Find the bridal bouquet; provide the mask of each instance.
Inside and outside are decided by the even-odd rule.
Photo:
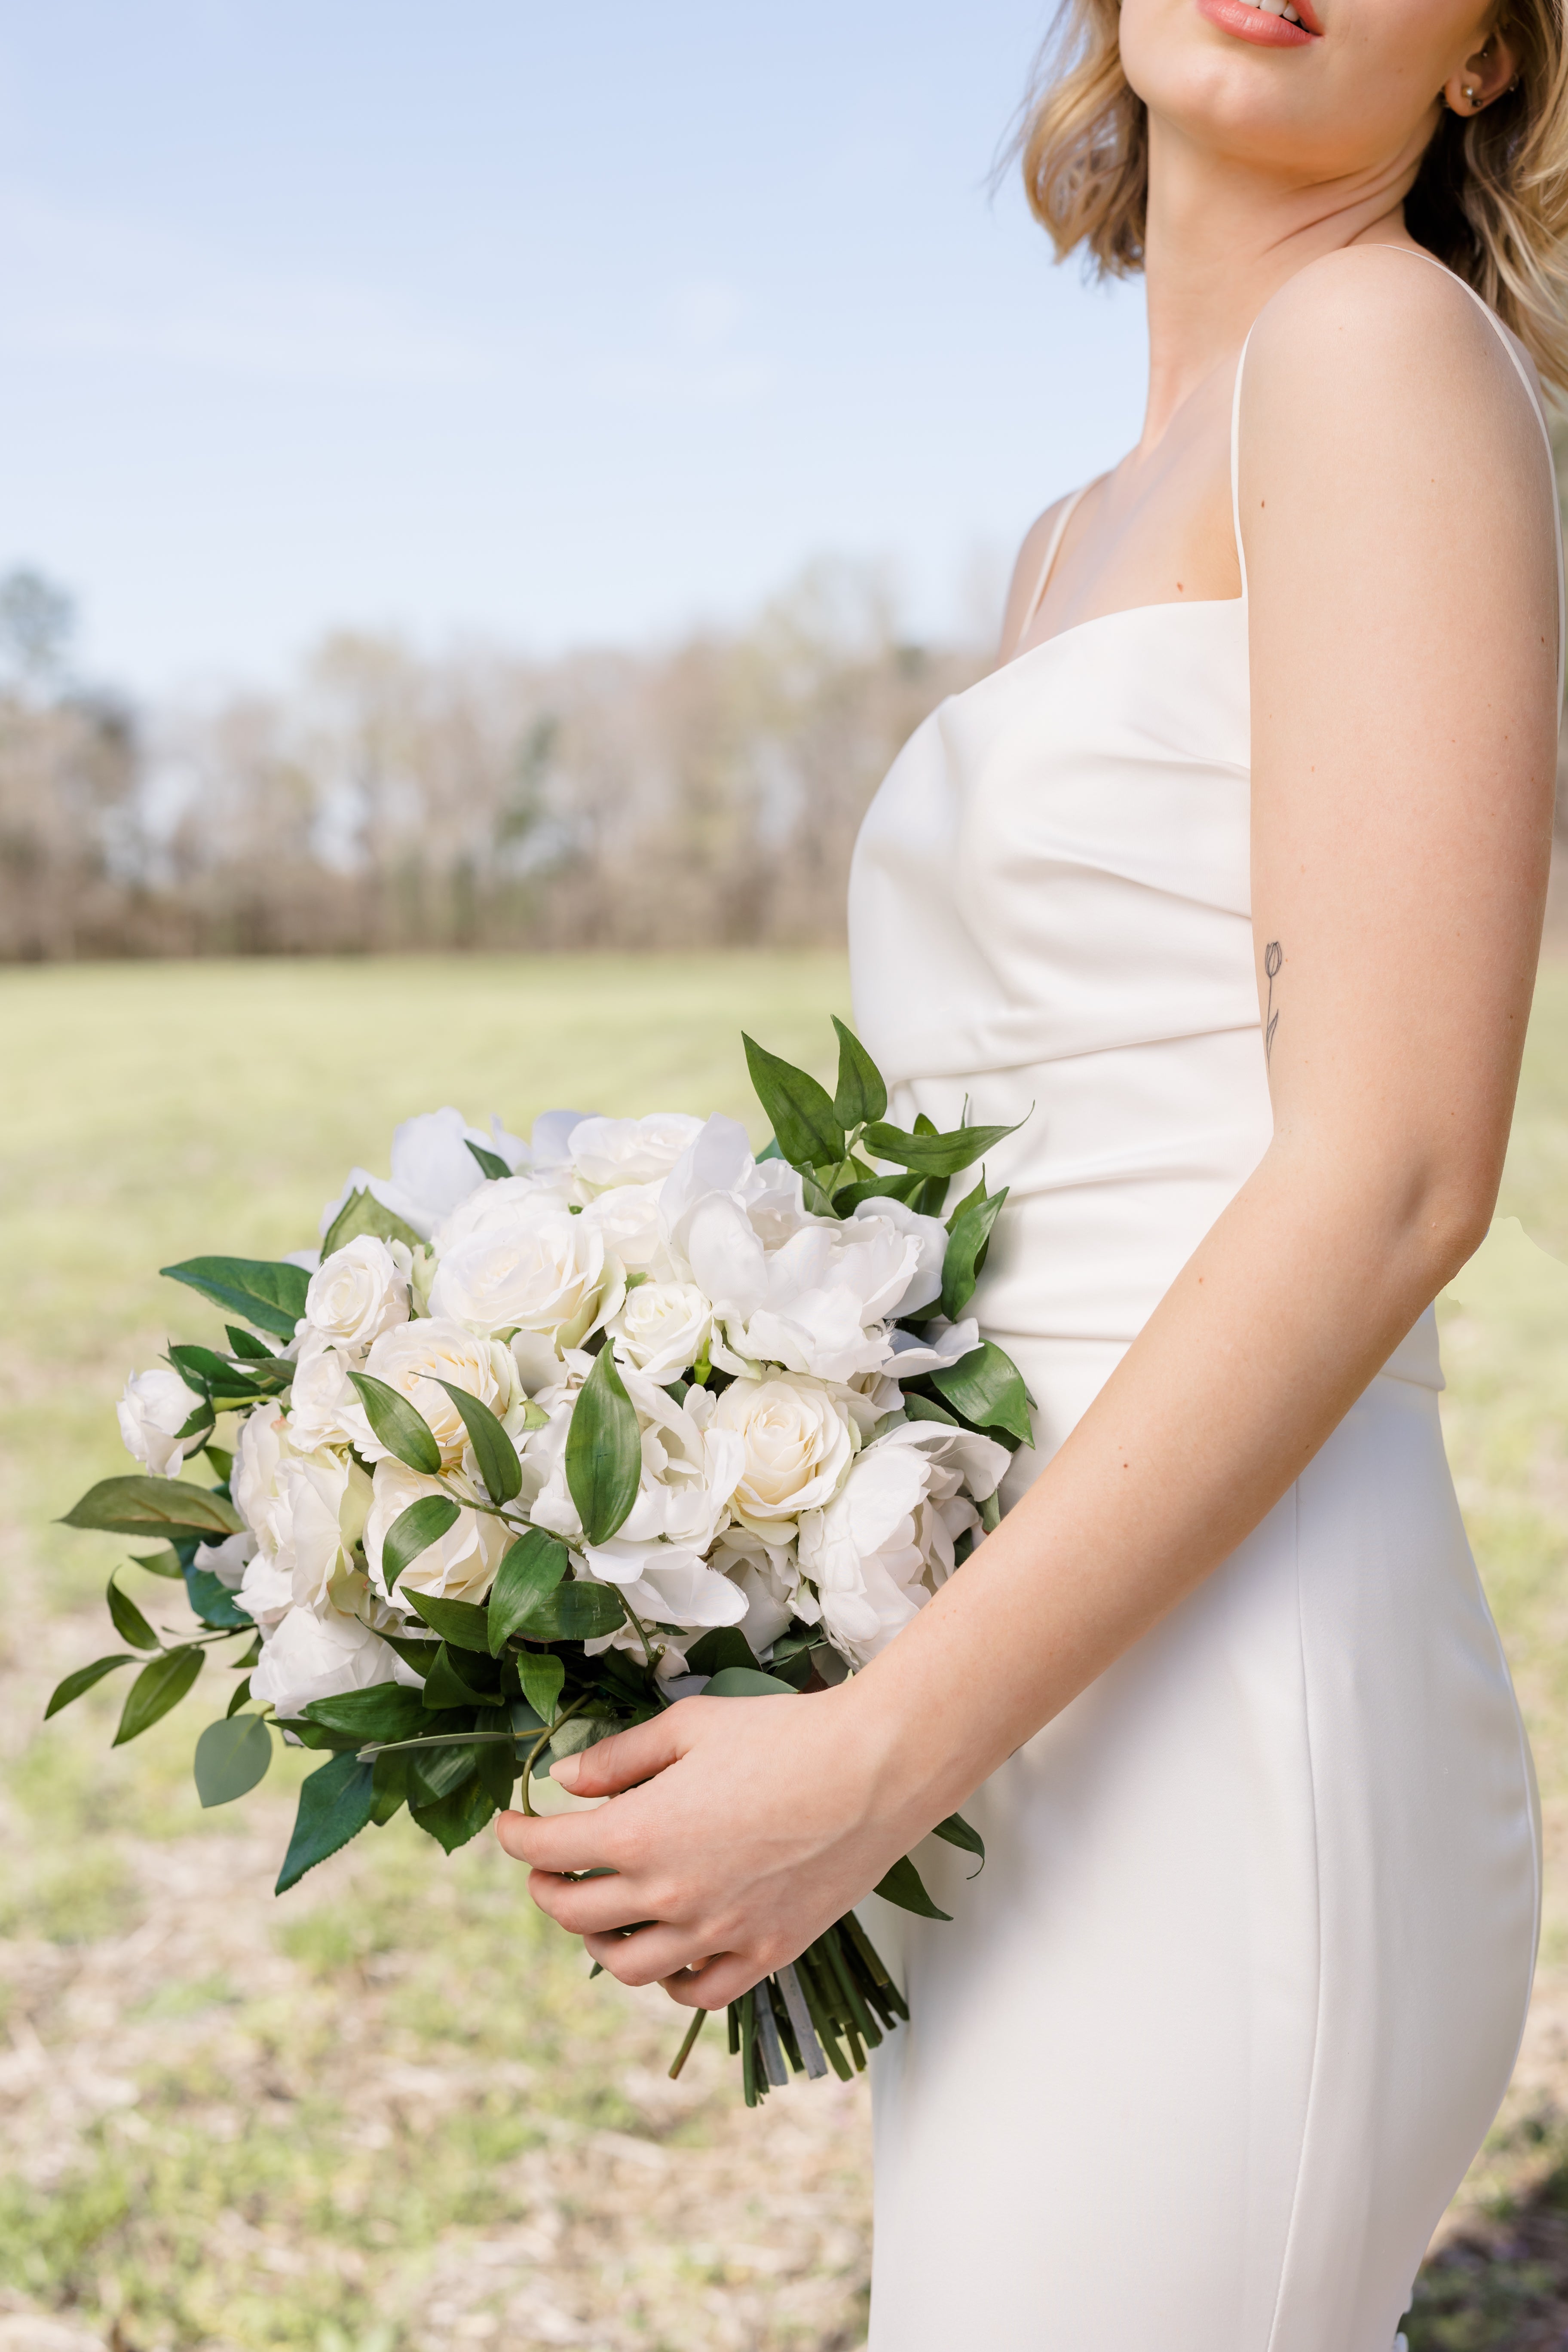
[[[1005,1194],[978,1183],[949,1212],[950,1184],[1010,1129],[889,1125],[885,1083],[854,1034],[841,1024],[836,1092],[746,1040],[747,1063],[775,1139],[754,1157],[742,1127],[723,1118],[544,1115],[528,1144],[442,1109],[397,1129],[387,1181],[357,1170],[323,1215],[321,1250],[277,1262],[201,1255],[163,1270],[224,1311],[227,1346],[171,1344],[165,1363],[129,1380],[118,1418],[141,1472],[93,1486],[66,1523],[152,1540],[134,1564],[183,1585],[202,1631],[163,1637],[113,1573],[107,1605],[124,1650],[81,1667],[55,1690],[50,1716],[117,1668],[135,1664],[115,1744],[146,1730],[190,1690],[214,1648],[240,1676],[226,1713],[195,1741],[195,1777],[204,1806],[233,1801],[262,1780],[278,1734],[325,1755],[305,1781],[277,1890],[400,1809],[450,1853],[563,1758],[693,1693],[794,1695],[838,1681],[876,1655],[996,1521],[998,1483],[1030,1426],[1021,1376],[965,1314]],[[795,2069],[846,2076],[906,2010],[853,1913],[729,2011],[748,2105]],[[912,1910],[942,1918],[906,1857],[877,1891]],[[955,1815],[938,1832],[984,1859],[978,1836]],[[216,1483],[181,1475],[200,1455]]]

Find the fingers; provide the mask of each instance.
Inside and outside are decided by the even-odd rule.
[[[694,1948],[691,1928],[656,1923],[629,1935],[591,1934],[584,1937],[584,1950],[606,1970],[628,1987],[678,1981],[692,1986],[695,1998],[691,2005],[709,2006],[699,1993],[713,1963]],[[697,1973],[686,1974],[695,1961]]]
[[[688,1743],[689,1723],[680,1723],[684,1703],[668,1709],[647,1723],[611,1737],[553,1764],[551,1777],[570,1792],[582,1797],[608,1797],[655,1776],[678,1759]]]
[[[695,1971],[689,1969],[660,1979],[663,1990],[679,2006],[721,2011],[760,1981],[766,1970],[755,1960],[735,1952],[714,1956]]]
[[[585,1937],[640,1924],[661,1906],[633,1891],[631,1883],[616,1876],[575,1881],[536,1870],[531,1873],[528,1892],[537,1906],[570,1933]]]
[[[575,1873],[614,1866],[607,1850],[609,1835],[604,1813],[562,1814],[538,1818],[510,1810],[496,1817],[496,1836],[502,1848],[511,1858],[527,1864],[534,1869],[557,1873]]]

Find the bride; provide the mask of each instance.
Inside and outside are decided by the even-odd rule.
[[[582,1795],[633,1790],[612,1807],[500,1827],[541,1903],[617,1976],[712,2010],[798,1952],[956,1806],[984,1833],[989,1866],[932,1843],[919,1863],[952,1924],[877,1917],[900,1949],[914,2015],[877,2060],[876,2352],[1388,2352],[1426,2244],[1507,2085],[1528,2000],[1538,1917],[1538,1825],[1528,1748],[1443,1459],[1433,1297],[1486,1233],[1503,1159],[1538,948],[1551,831],[1562,638],[1555,497],[1536,375],[1567,383],[1568,70],[1561,0],[1070,0],[1022,149],[1030,202],[1060,251],[1146,275],[1152,367],[1143,437],[1115,469],[1040,517],[1020,555],[998,668],[931,717],[892,768],[860,835],[849,898],[856,1016],[903,1122],[1025,1119],[987,1171],[1012,1188],[975,1309],[1024,1370],[1037,1408],[1000,1528],[870,1668],[805,1706],[698,1699],[555,1769]]]

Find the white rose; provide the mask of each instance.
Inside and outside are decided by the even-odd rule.
[[[426,1496],[451,1494],[450,1486],[412,1471],[394,1459],[384,1458],[375,1465],[374,1493],[364,1529],[364,1551],[375,1591],[406,1612],[412,1606],[404,1597],[410,1591],[479,1603],[489,1590],[500,1559],[516,1531],[490,1514],[463,1509],[448,1532],[409,1564],[388,1592],[384,1559],[384,1537],[404,1510]]]
[[[366,1191],[425,1240],[466,1195],[486,1181],[479,1165],[468,1147],[469,1140],[493,1150],[492,1137],[468,1126],[458,1112],[450,1107],[402,1122],[395,1131],[392,1148],[390,1180],[377,1178],[355,1167],[341,1194],[322,1211],[320,1230],[323,1237],[354,1192]]]
[[[557,1170],[540,1173],[529,1172],[487,1182],[464,1199],[437,1228],[432,1244],[438,1258],[472,1235],[482,1232],[511,1230],[538,1214],[560,1213],[569,1206],[569,1178]]]
[[[316,1608],[329,1600],[342,1607],[359,1574],[352,1556],[363,1533],[372,1497],[372,1481],[362,1467],[346,1454],[323,1452],[286,1465],[285,1476],[289,1493],[293,1563],[292,1587],[295,1601]]]
[[[355,1349],[366,1348],[384,1328],[408,1319],[409,1285],[384,1240],[362,1234],[331,1255],[312,1276],[307,1290],[304,1321],[310,1331],[331,1342]]]
[[[952,1570],[958,1538],[981,1528],[975,1503],[994,1493],[1012,1457],[993,1441],[933,1422],[898,1424],[862,1451],[837,1496],[823,1509],[802,1516],[798,1548],[801,1570],[816,1587],[825,1627],[835,1647],[858,1665],[879,1654]]]
[[[647,1282],[628,1292],[621,1308],[607,1323],[618,1361],[643,1372],[649,1380],[667,1384],[700,1360],[707,1348],[711,1328],[711,1305],[706,1297],[692,1285]]]
[[[195,1554],[195,1567],[216,1575],[228,1591],[237,1593],[241,1588],[247,1569],[257,1549],[256,1538],[247,1529],[229,1537],[217,1545],[199,1544]]]
[[[611,1187],[647,1184],[665,1178],[700,1134],[704,1121],[679,1114],[656,1114],[639,1119],[585,1118],[573,1129],[567,1149],[575,1173],[584,1184],[597,1191]]]
[[[308,1454],[324,1445],[351,1444],[368,1456],[374,1444],[360,1397],[350,1382],[351,1356],[312,1331],[302,1343],[290,1387],[287,1434],[289,1444]]]
[[[660,1215],[661,1182],[622,1185],[595,1195],[582,1211],[580,1223],[601,1236],[606,1251],[629,1271],[648,1274],[661,1280],[679,1280],[685,1269],[666,1244]]]
[[[855,1455],[856,1437],[848,1410],[816,1381],[784,1373],[767,1380],[738,1380],[723,1391],[712,1412],[712,1426],[740,1434],[745,1449],[744,1466],[731,1503],[735,1517],[771,1543],[787,1540],[800,1512],[822,1508],[838,1489]]]
[[[903,1202],[886,1196],[876,1196],[858,1206],[847,1222],[853,1223],[878,1220],[915,1242],[917,1255],[904,1291],[882,1308],[883,1315],[913,1317],[940,1299],[949,1235],[945,1223],[939,1218],[922,1214]]]
[[[186,1456],[202,1447],[211,1425],[184,1438],[178,1434],[194,1413],[203,1409],[204,1402],[172,1368],[157,1367],[131,1377],[116,1410],[122,1439],[132,1456],[155,1475],[174,1475]]]
[[[263,1635],[263,1655],[251,1674],[251,1696],[259,1704],[271,1703],[280,1718],[297,1717],[310,1702],[395,1681],[416,1686],[420,1679],[361,1619],[330,1608],[319,1612],[297,1605]]]
[[[467,1441],[466,1427],[457,1406],[437,1381],[446,1381],[475,1396],[503,1420],[516,1395],[516,1370],[510,1353],[498,1342],[478,1336],[454,1320],[434,1318],[394,1327],[373,1343],[365,1370],[410,1400],[427,1423],[447,1465],[459,1461]],[[373,1438],[361,1449],[369,1460],[382,1459],[387,1450]]]
[[[560,1208],[533,1205],[509,1220],[487,1223],[447,1249],[440,1257],[430,1299],[432,1315],[484,1333],[524,1328],[549,1335],[560,1349],[575,1346],[621,1304],[625,1277],[618,1262],[607,1255],[601,1234],[585,1220]]]
[[[237,1443],[230,1490],[234,1504],[265,1551],[280,1552],[289,1541],[289,1507],[281,1475],[284,1460],[291,1454],[287,1420],[279,1404],[272,1402],[255,1408],[244,1421]]]

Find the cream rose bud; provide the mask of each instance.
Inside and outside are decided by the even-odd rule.
[[[855,1456],[856,1434],[847,1409],[816,1381],[786,1372],[766,1380],[737,1380],[718,1398],[710,1426],[736,1432],[742,1439],[746,1463],[731,1505],[735,1517],[774,1544],[787,1540],[801,1512],[824,1508],[840,1486]]]
[[[629,1291],[621,1308],[608,1325],[618,1360],[664,1385],[698,1361],[707,1348],[711,1329],[712,1307],[706,1296],[690,1284],[646,1282]]]
[[[208,1433],[206,1427],[184,1439],[178,1434],[192,1416],[203,1407],[204,1400],[188,1387],[177,1372],[167,1367],[156,1367],[131,1377],[117,1408],[119,1425],[127,1451],[154,1475],[174,1475],[185,1457],[201,1447]]]
[[[364,1349],[387,1328],[408,1319],[409,1286],[385,1240],[362,1234],[331,1255],[311,1277],[307,1292],[304,1322],[308,1330],[334,1344],[355,1349]]]
[[[516,1368],[510,1351],[500,1343],[476,1334],[455,1320],[436,1317],[394,1327],[373,1343],[365,1370],[410,1400],[427,1423],[448,1465],[460,1460],[468,1436],[459,1410],[437,1381],[445,1381],[476,1397],[500,1419],[507,1415],[517,1391]],[[388,1451],[374,1436],[361,1449],[369,1460],[380,1460]]]
[[[389,1592],[383,1554],[386,1535],[404,1510],[425,1496],[450,1494],[450,1486],[412,1471],[390,1457],[376,1465],[372,1502],[364,1529],[364,1552],[374,1589],[407,1612],[411,1605],[404,1596],[411,1591],[479,1603],[489,1590],[500,1559],[516,1532],[492,1515],[464,1509],[448,1532],[416,1558],[404,1570]]]
[[[517,1203],[513,1212],[480,1224],[443,1251],[430,1296],[432,1316],[481,1333],[510,1332],[520,1328],[549,1335],[560,1349],[575,1346],[618,1306],[625,1292],[625,1274],[595,1226],[559,1205],[542,1200]]]
[[[568,1150],[574,1172],[584,1184],[595,1190],[659,1181],[669,1172],[702,1130],[702,1120],[680,1114],[656,1114],[641,1118],[618,1119],[598,1117],[583,1119],[571,1132]]]

